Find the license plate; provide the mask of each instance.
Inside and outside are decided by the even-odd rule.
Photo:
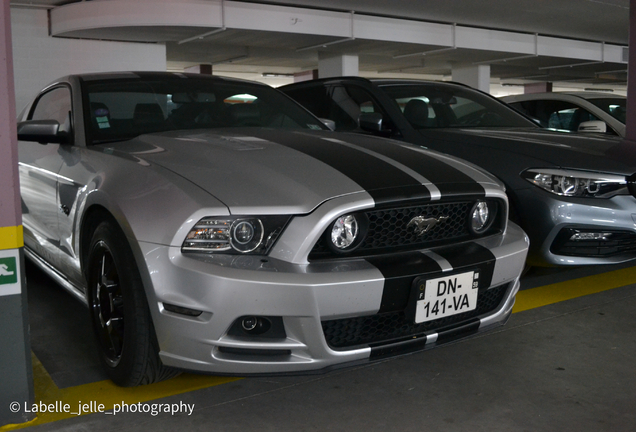
[[[420,323],[461,313],[475,309],[477,305],[477,301],[479,282],[479,273],[474,271],[427,280],[424,278],[420,278],[415,281],[415,288],[417,292],[417,299],[415,313],[415,323]]]

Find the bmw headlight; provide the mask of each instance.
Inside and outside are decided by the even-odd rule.
[[[216,253],[237,253],[244,254],[248,253],[261,254],[266,254],[277,239],[289,219],[289,216],[269,216],[265,217],[207,217],[198,221],[186,236],[182,246],[182,251],[190,251]]]
[[[616,195],[625,195],[629,194],[626,177],[618,175],[571,170],[553,169],[529,169],[522,173],[522,177],[537,186],[556,195],[572,197],[581,197],[610,198]]]

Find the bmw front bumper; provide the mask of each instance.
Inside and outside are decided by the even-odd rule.
[[[619,195],[609,199],[575,198],[565,198],[529,189],[530,190],[518,191],[519,201],[525,204],[519,208],[520,217],[524,218],[524,227],[532,240],[528,260],[531,265],[584,265],[615,264],[636,259],[636,199],[629,195]],[[584,240],[570,240],[571,236],[577,233],[611,233],[604,238]]]

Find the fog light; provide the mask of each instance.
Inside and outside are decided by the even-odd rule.
[[[260,338],[268,340],[275,339],[284,340],[287,336],[285,331],[282,317],[278,316],[263,316],[246,315],[236,318],[228,330],[227,335],[245,339],[246,337],[250,338]]]
[[[356,240],[358,233],[358,223],[354,215],[346,215],[338,218],[333,225],[331,233],[331,241],[335,247],[342,250],[350,247]]]
[[[572,241],[605,241],[609,240],[613,233],[607,232],[577,232],[571,236],[569,240]]]
[[[241,324],[243,329],[249,332],[250,331],[254,330],[258,325],[258,318],[256,317],[247,317],[242,320]]]
[[[246,316],[241,319],[241,326],[243,330],[247,333],[251,335],[258,335],[267,332],[271,327],[271,323],[268,319],[264,317],[252,316]]]
[[[478,201],[472,208],[469,222],[471,230],[476,234],[480,234],[488,229],[492,221],[491,213],[489,207],[488,203],[484,201]]]

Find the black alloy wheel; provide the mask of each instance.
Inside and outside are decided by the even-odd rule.
[[[95,246],[93,252],[96,256],[97,261],[95,270],[99,271],[94,281],[96,285],[93,289],[92,301],[90,306],[96,328],[97,337],[105,360],[111,367],[116,367],[121,359],[124,342],[125,326],[124,301],[119,281],[119,276],[110,249],[104,241],[99,241]]]
[[[126,387],[149,384],[176,376],[179,371],[163,365],[159,357],[159,348],[143,284],[130,246],[123,231],[114,221],[106,220],[98,225],[93,233],[86,262],[87,297],[91,319],[102,363],[110,379],[119,386]]]

